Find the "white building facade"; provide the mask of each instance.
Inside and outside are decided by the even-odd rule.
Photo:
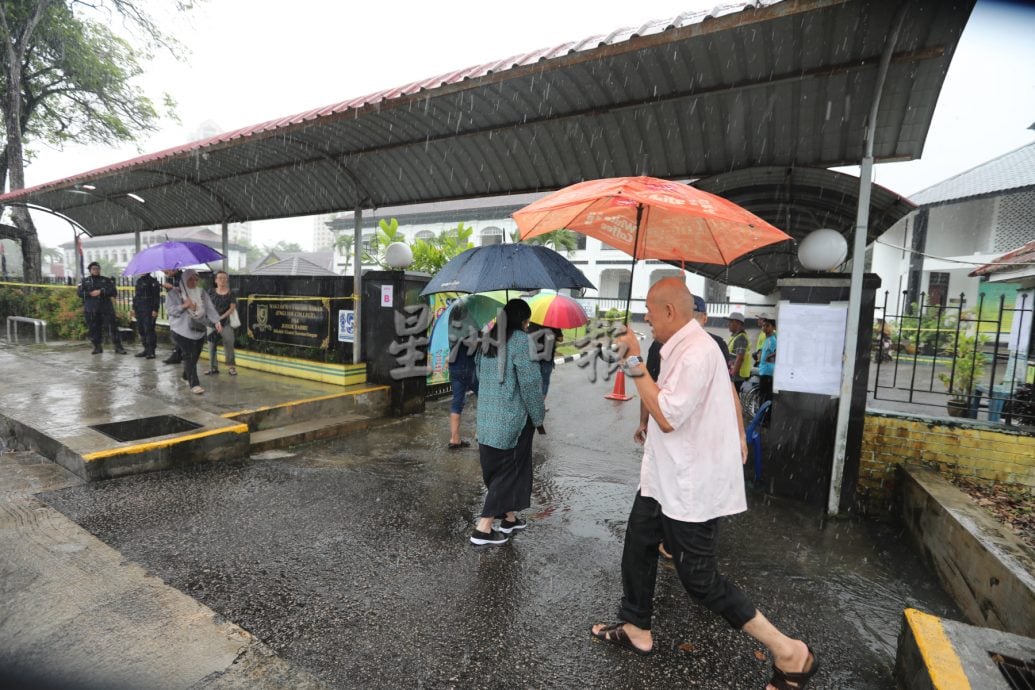
[[[683,272],[677,267],[658,261],[638,261],[633,271],[631,258],[626,254],[596,239],[577,234],[577,248],[563,253],[598,289],[585,291],[587,297],[598,298],[601,308],[623,308],[631,282],[633,301],[629,309],[635,314],[645,314],[644,300],[649,287],[662,278],[683,275],[691,292],[702,296],[711,304],[731,302],[737,305],[766,303],[765,297],[741,288],[729,287],[695,274]],[[373,211],[363,214],[363,239],[365,246],[374,237],[379,221],[394,218],[398,221],[400,233],[410,242],[419,239],[430,239],[462,223],[472,229],[471,242],[476,247],[499,243],[516,241],[517,227],[510,214],[543,195],[516,195],[492,200],[469,200],[462,202],[447,202]],[[314,223],[314,243],[318,233],[322,233],[330,220],[337,231],[325,230],[332,238],[325,244],[333,246],[334,238],[342,233],[352,236],[354,222],[352,212],[317,217]],[[336,256],[335,272],[343,274],[352,273],[352,262],[339,252]],[[377,269],[376,265],[364,263],[364,269]]]
[[[123,234],[98,237],[82,237],[83,267],[94,261],[109,264],[119,270],[123,269],[136,253],[135,234]],[[208,228],[181,228],[140,233],[141,250],[164,241],[188,241],[199,242],[222,252],[222,236]],[[234,239],[250,237],[250,228],[245,224],[232,224],[228,226],[229,244],[229,255],[224,267],[218,261],[210,264],[213,268],[223,268],[230,271],[239,272],[245,269],[247,261],[247,248]],[[74,274],[77,266],[76,249],[73,242],[67,242],[60,246],[64,259],[65,266],[69,267],[70,274]]]
[[[982,293],[986,302],[1013,288],[968,276],[972,271],[1010,250],[1035,240],[1035,146],[1034,142],[915,194],[911,200],[920,207],[890,228],[873,247],[870,270],[881,277],[882,289],[877,301],[879,307],[887,290],[889,313],[900,314],[913,303],[918,303],[922,292],[925,304],[958,305],[962,295],[967,309],[976,308]]]

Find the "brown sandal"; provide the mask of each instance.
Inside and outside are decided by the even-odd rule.
[[[773,665],[773,674],[768,683],[779,690],[799,690],[806,687],[811,678],[818,672],[820,666],[817,658],[811,649],[809,649],[808,658],[812,661],[811,665],[807,671],[797,672],[787,672],[780,669]]]
[[[625,622],[619,622],[611,625],[607,625],[595,632],[591,631],[591,635],[597,639],[634,652],[639,655],[644,656],[652,654],[653,648],[649,650],[644,650],[635,646],[630,639],[624,629]]]

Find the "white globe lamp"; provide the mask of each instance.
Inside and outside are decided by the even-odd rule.
[[[386,247],[385,254],[385,261],[392,269],[404,269],[411,265],[413,261],[413,256],[412,251],[408,245],[402,242],[393,242]]]
[[[846,261],[847,257],[848,244],[843,235],[835,229],[821,228],[812,232],[803,239],[799,245],[798,252],[799,263],[806,269],[813,271],[832,271]]]

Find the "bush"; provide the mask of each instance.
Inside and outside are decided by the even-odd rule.
[[[952,342],[957,326],[957,309],[935,305],[925,305],[922,313],[918,314],[917,304],[913,302],[910,315],[902,316],[899,325],[901,335],[900,348],[909,351],[915,348],[923,355],[936,355]]]
[[[23,316],[42,319],[48,322],[48,338],[58,340],[86,340],[87,329],[83,313],[82,299],[78,297],[74,287],[52,287],[30,288],[0,286],[0,320],[6,321],[6,316]],[[127,310],[116,308],[116,319],[119,326],[127,328],[130,324],[130,317]]]
[[[628,310],[621,310],[617,308],[611,308],[599,317],[605,320],[616,323],[626,322],[628,316]]]
[[[946,387],[953,399],[961,402],[968,400],[984,372],[987,357],[981,349],[987,340],[982,336],[977,337],[961,335],[955,347],[949,346],[945,348],[945,352],[954,358],[954,362],[949,373],[939,373],[938,378]]]

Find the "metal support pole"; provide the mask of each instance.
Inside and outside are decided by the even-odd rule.
[[[139,229],[134,232],[135,253],[139,253],[141,250],[141,237]]]
[[[222,264],[222,270],[229,271],[229,250],[228,227],[228,222],[224,219],[221,225],[221,247],[224,258]]]
[[[891,59],[905,15],[906,2],[899,6],[892,30],[883,48],[865,133],[864,154],[860,168],[860,190],[853,246],[849,301],[843,359],[842,376],[836,423],[836,431],[828,500],[828,515],[836,515],[840,510],[840,499],[847,448],[848,430],[854,383],[865,258],[866,240],[871,193],[874,139],[878,112],[883,89]]]
[[[79,237],[79,233],[77,227],[73,224],[73,259],[75,270],[75,278],[77,284],[82,281],[84,277],[82,274],[82,260],[80,257],[80,251],[81,247]]]
[[[357,207],[354,212],[354,247],[353,254],[354,276],[353,301],[354,321],[353,364],[358,364],[362,361],[361,342],[362,272],[362,209]]]

